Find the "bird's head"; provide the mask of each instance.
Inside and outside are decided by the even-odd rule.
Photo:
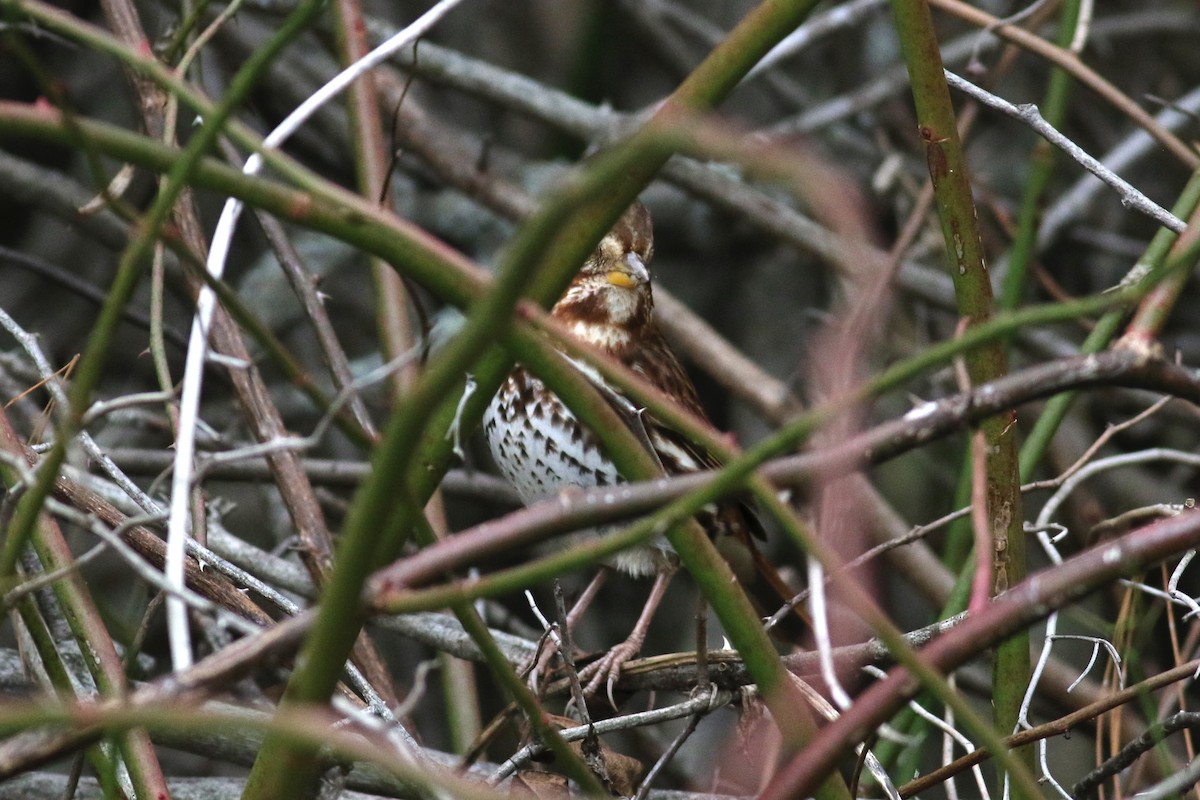
[[[569,327],[578,337],[606,349],[612,349],[623,344],[652,321],[653,305],[648,264],[653,254],[653,242],[650,214],[641,203],[636,202],[604,237],[578,273],[562,299],[555,305],[552,314]]]

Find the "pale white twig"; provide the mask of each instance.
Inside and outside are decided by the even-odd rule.
[[[166,572],[169,581],[181,587],[184,579],[184,540],[188,538],[189,506],[195,439],[195,426],[198,418],[208,331],[216,306],[216,293],[206,284],[200,291],[190,336],[182,386],[168,525]],[[409,46],[462,0],[442,0],[417,20],[344,70],[307,99],[263,140],[263,151],[278,148],[319,109],[338,95],[356,79],[400,49]],[[206,265],[209,275],[216,281],[222,277],[237,222],[244,205],[239,201],[231,198],[225,205],[214,234]],[[186,669],[192,662],[186,607],[172,595],[167,600],[168,631],[173,669]],[[242,171],[248,175],[258,174],[263,162],[262,154],[253,153]]]
[[[87,425],[104,416],[119,410],[140,405],[159,404],[173,400],[173,393],[161,391],[152,391],[125,395],[109,400],[96,402],[83,414],[82,423]]]
[[[1175,567],[1169,580],[1167,590],[1169,595],[1188,606],[1190,610],[1184,618],[1195,615],[1200,615],[1200,604],[1190,596],[1178,590],[1178,585],[1183,573],[1196,555],[1196,550],[1189,550]]]
[[[948,765],[954,754],[952,742],[958,742],[963,751],[970,753],[974,751],[974,743],[954,725],[954,709],[946,705],[946,717],[943,721],[915,700],[908,700],[908,707],[918,716],[927,720],[935,727],[941,729],[946,746],[944,756]],[[977,763],[971,767],[971,774],[979,791],[979,796],[984,800],[989,800],[988,783],[983,778],[983,771]],[[953,778],[947,781],[946,792],[948,796],[950,792],[959,793]],[[950,675],[947,681],[950,687],[954,687],[954,676]]]
[[[1200,467],[1200,454],[1168,448],[1150,448],[1099,459],[1081,468],[1066,480],[1046,502],[1038,517],[1037,526],[1044,526],[1070,494],[1084,481],[1096,474],[1108,470],[1156,461],[1170,461]]]
[[[1057,610],[1048,616],[1041,651],[1020,706],[1016,728],[1032,728],[1028,717],[1035,691],[1051,654],[1053,641],[1056,636],[1059,615]],[[1055,526],[1048,523],[1049,517],[1044,508],[1038,519],[1035,530],[1036,536],[1053,565],[1062,564],[1062,558],[1055,545],[1060,536],[1051,537],[1049,531],[1058,529],[1065,530],[1062,526]],[[1039,765],[1045,781],[1051,784],[1066,800],[1071,798],[1050,772],[1046,739],[1038,741]],[[1006,774],[1004,784],[1004,798],[1009,798],[1009,780]]]
[[[397,720],[384,703],[385,713],[381,714],[374,708],[370,709],[371,713],[363,713],[367,710],[354,705],[345,695],[335,694],[332,699],[332,704],[352,724],[367,730],[382,732],[395,749],[396,753],[400,760],[411,766],[431,766],[430,762],[424,758],[422,748],[407,730]]]
[[[1075,634],[1055,634],[1053,638],[1057,640],[1063,639],[1085,641],[1092,643],[1092,655],[1087,666],[1081,672],[1080,676],[1068,687],[1067,692],[1072,691],[1086,676],[1094,665],[1101,647],[1107,652],[1117,669],[1118,689],[1124,689],[1123,677],[1119,671],[1121,664],[1121,658],[1115,646],[1108,640],[1098,637]]]
[[[942,732],[942,764],[949,764],[953,759],[953,751],[956,731],[954,712],[951,706],[945,704],[942,719],[944,725]],[[954,776],[950,776],[944,785],[947,800],[960,800],[956,781]],[[955,688],[954,674],[947,675],[947,686],[952,692]],[[921,712],[916,712],[919,716]]]
[[[543,631],[560,653],[564,653],[563,644],[557,625],[550,622],[540,609],[531,591],[527,589],[524,592],[526,600]],[[537,688],[540,677],[538,670],[539,665],[536,659],[531,667],[529,679],[531,685]],[[587,715],[586,704],[580,704],[582,714]],[[590,721],[585,718],[585,722]]]
[[[439,666],[436,657],[419,662],[414,673],[408,693],[394,712],[397,718],[405,718],[414,712],[419,702],[425,697],[428,677],[430,672]]]
[[[452,452],[461,460],[465,460],[465,452],[462,445],[461,426],[460,420],[466,405],[470,398],[475,392],[477,388],[477,382],[469,372],[466,376],[463,392],[458,402],[452,422],[447,431],[446,438],[452,441]]]
[[[817,558],[808,558],[807,563],[810,614],[813,622],[813,631],[818,653],[821,674],[834,700],[842,710],[848,709],[853,702],[837,677],[832,651],[827,608],[824,571]]]
[[[1039,744],[1039,765],[1042,772],[1044,782],[1050,784],[1059,794],[1065,800],[1074,800],[1071,796],[1059,782],[1051,775],[1048,754],[1048,750],[1043,739]],[[1006,783],[1006,796],[1007,794],[1007,781]]]
[[[1137,590],[1152,597],[1171,603],[1190,610],[1190,605],[1182,600],[1178,597],[1148,584],[1128,579],[1122,579],[1118,582],[1124,586]]]
[[[1180,599],[1177,595],[1163,591],[1147,584],[1127,579],[1120,579],[1121,585],[1138,590],[1151,596],[1163,600],[1167,603],[1173,603],[1189,609],[1188,613],[1191,614],[1191,605]],[[1193,677],[1193,680],[1200,679],[1200,665]]]
[[[1076,24],[1072,39],[1068,47],[1070,51],[1078,55],[1083,49],[1086,44],[1091,27],[1094,10],[1094,0],[1081,0],[1078,11]]]
[[[867,769],[889,799],[900,800],[900,793],[875,753],[867,752],[865,761]],[[958,739],[968,753],[974,750],[974,745],[963,735],[920,706],[914,699],[907,703],[916,714]],[[863,670],[866,674],[873,675],[877,678],[887,678],[887,674],[873,664],[866,664]],[[980,799],[989,800],[988,790],[980,782]],[[970,769],[979,773],[977,780],[983,782],[983,775],[977,764]],[[858,745],[857,752],[862,755],[863,745]],[[827,703],[823,703],[830,712],[834,709]],[[831,719],[836,717],[835,711]]]

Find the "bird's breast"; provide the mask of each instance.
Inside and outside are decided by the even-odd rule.
[[[614,466],[602,453],[595,437],[541,381],[519,368],[507,379],[490,404],[483,417],[484,431],[493,459],[526,505],[570,487],[590,488],[617,484],[619,476]]]
[[[503,384],[483,415],[483,430],[493,459],[507,480],[527,505],[554,495],[570,487],[591,488],[616,485],[622,481],[613,463],[603,455],[596,438],[559,399],[539,380],[518,366]],[[675,558],[672,548],[660,534],[646,545],[623,550],[606,561],[611,565],[632,576],[652,575],[671,567]],[[617,524],[578,534],[584,536],[612,531],[624,526]]]
[[[613,352],[628,347],[632,339],[628,330],[620,326],[605,322],[600,323],[581,320],[570,322],[569,329],[570,333],[577,339],[604,351]]]

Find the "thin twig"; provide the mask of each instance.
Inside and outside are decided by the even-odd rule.
[[[1120,197],[1122,204],[1144,214],[1170,230],[1180,234],[1186,226],[1184,222],[1151,200],[1130,184],[1108,169],[1099,161],[1058,131],[1043,118],[1035,104],[1014,105],[946,70],[945,75],[950,86],[971,96],[980,102],[1025,124],[1116,191]]]

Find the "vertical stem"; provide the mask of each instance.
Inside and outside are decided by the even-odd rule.
[[[391,159],[384,138],[375,76],[369,72],[360,77],[347,89],[347,98],[353,151],[359,191],[369,201],[390,207],[390,198],[382,196]],[[382,259],[373,256],[370,260],[376,295],[377,324],[383,344],[384,361],[389,361],[412,347],[412,328],[408,312],[408,296],[401,277]],[[345,66],[363,58],[370,51],[361,5],[357,0],[339,0],[334,6],[334,17],[338,48]],[[399,400],[404,390],[410,387],[415,377],[415,361],[396,371],[391,378],[393,400]]]
[[[925,150],[951,269],[959,313],[973,325],[986,321],[993,315],[994,303],[977,222],[968,174],[931,15],[926,0],[893,0],[892,4],[898,33],[913,89],[920,134]],[[1014,413],[981,424],[986,446],[984,489],[987,522],[993,551],[992,591],[997,594],[1025,577],[1025,561]],[[997,647],[993,679],[994,685],[993,705],[996,728],[1002,733],[1010,733],[1015,727],[1023,694],[1030,677],[1028,634],[1022,632]],[[1002,377],[1008,370],[1001,342],[991,342],[969,352],[965,358],[969,379],[975,385]],[[1023,794],[1014,786],[1013,797]]]

